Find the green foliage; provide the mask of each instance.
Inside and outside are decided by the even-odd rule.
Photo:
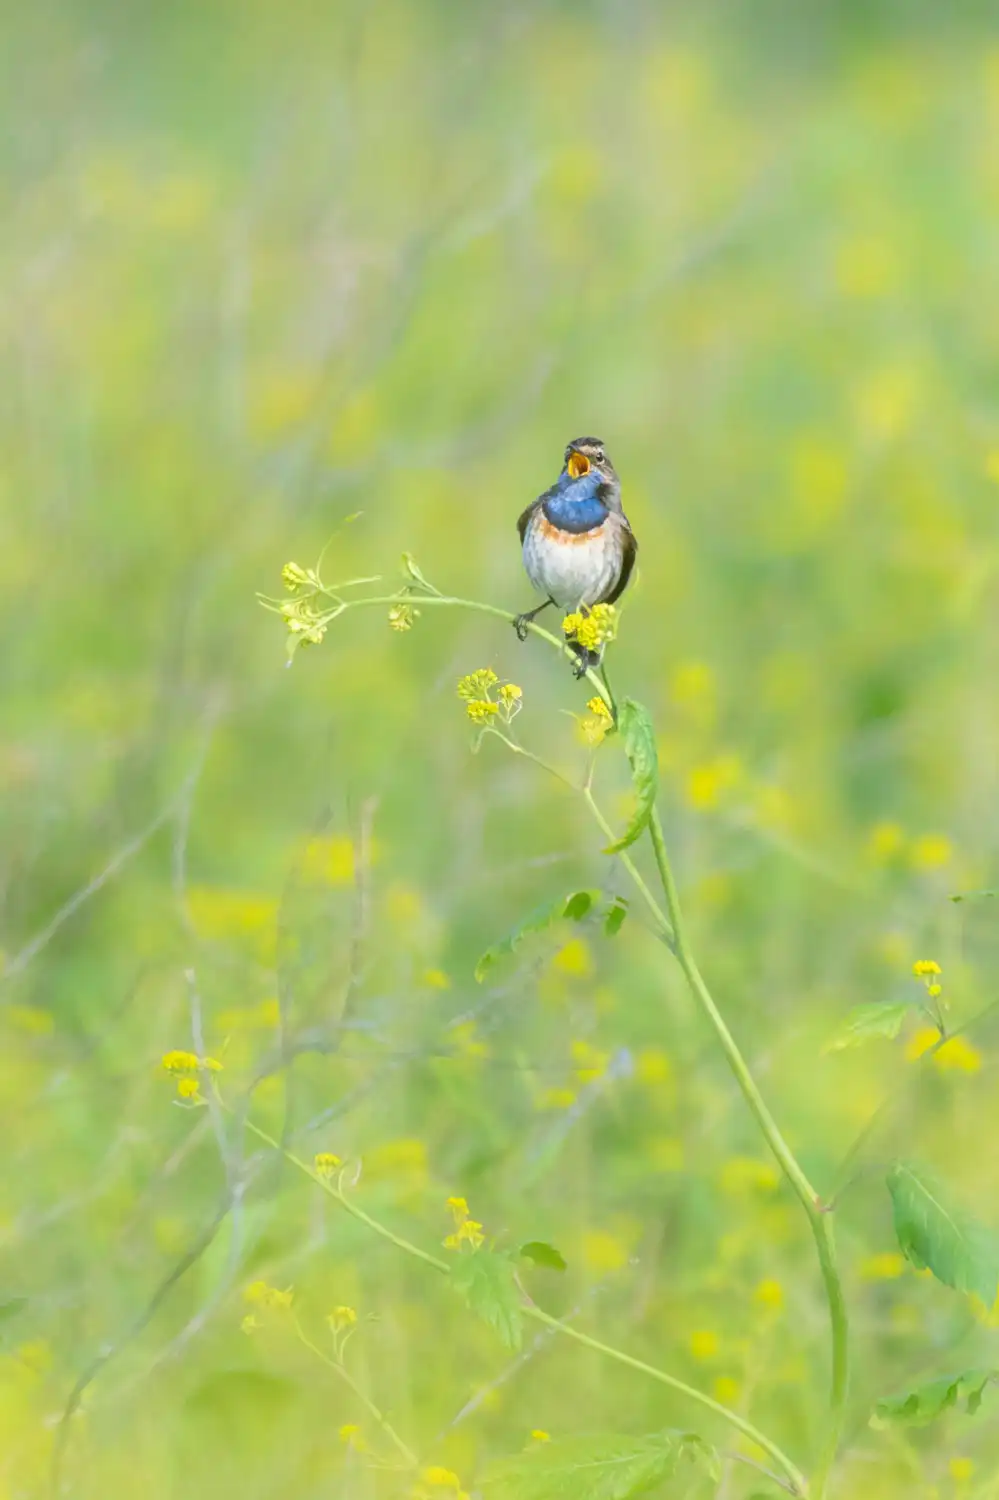
[[[620,930],[628,914],[629,904],[628,900],[621,896],[616,896],[605,914],[603,921],[604,934],[608,937],[614,937]]]
[[[848,1014],[842,1027],[825,1047],[826,1052],[834,1052],[859,1046],[868,1041],[877,1038],[893,1039],[897,1037],[906,1018],[911,1013],[912,1005],[909,1001],[894,1002],[877,1002],[856,1006]]]
[[[493,1328],[507,1348],[518,1349],[522,1341],[522,1316],[520,1295],[515,1282],[515,1266],[510,1256],[483,1246],[473,1251],[460,1253],[451,1264],[450,1284],[470,1310]]]
[[[939,1281],[959,1291],[974,1293],[989,1307],[995,1301],[999,1280],[999,1245],[995,1235],[961,1207],[954,1204],[946,1186],[925,1168],[899,1162],[888,1172],[887,1183],[892,1201],[895,1231],[901,1251],[917,1269],[928,1268]]]
[[[532,1241],[521,1245],[518,1252],[520,1256],[533,1262],[534,1264],[561,1272],[567,1270],[567,1263],[561,1253],[555,1246],[543,1241]]]
[[[717,1477],[718,1467],[714,1450],[695,1434],[667,1431],[638,1438],[625,1435],[593,1434],[536,1444],[522,1454],[492,1465],[478,1481],[486,1500],[626,1500],[647,1493],[693,1464],[704,1466],[709,1474]]]
[[[477,961],[474,972],[475,981],[481,983],[493,968],[519,951],[527,940],[549,932],[561,921],[581,921],[600,899],[601,892],[592,890],[582,890],[560,898],[556,902],[537,909],[504,938],[484,952]]]
[[[636,805],[633,815],[625,831],[604,851],[610,855],[619,852],[633,845],[648,826],[658,790],[658,758],[654,726],[648,712],[643,705],[627,697],[620,706],[618,713],[618,727],[631,769]]]
[[[970,1370],[955,1375],[945,1376],[923,1384],[903,1394],[884,1398],[877,1402],[871,1420],[871,1426],[882,1427],[891,1425],[920,1426],[930,1424],[949,1409],[962,1409],[969,1415],[974,1415],[980,1407],[987,1387],[999,1379],[999,1372],[992,1370]]]

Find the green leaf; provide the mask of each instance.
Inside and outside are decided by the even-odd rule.
[[[902,1252],[917,1269],[928,1268],[939,1281],[959,1291],[976,1293],[989,1308],[995,1302],[999,1281],[999,1246],[994,1235],[964,1210],[949,1201],[946,1188],[925,1168],[899,1162],[888,1172],[887,1183],[892,1200],[895,1232]]]
[[[547,1242],[531,1241],[520,1246],[518,1253],[521,1257],[531,1260],[534,1264],[562,1272],[567,1269],[567,1263],[557,1248]]]
[[[964,1409],[968,1415],[974,1415],[981,1404],[986,1387],[999,1379],[999,1370],[970,1370],[955,1375],[945,1376],[924,1384],[902,1395],[884,1398],[877,1402],[870,1421],[873,1427],[884,1427],[894,1424],[910,1426],[922,1426],[934,1421],[950,1408]]]
[[[648,712],[642,705],[631,699],[624,699],[618,714],[618,725],[631,768],[633,784],[637,800],[636,808],[630,823],[622,835],[603,852],[608,854],[618,853],[637,841],[649,823],[658,789],[658,762],[654,727]]]
[[[469,1309],[495,1330],[508,1348],[518,1349],[522,1341],[522,1317],[520,1297],[514,1279],[514,1264],[509,1256],[481,1247],[472,1253],[464,1252],[452,1262],[450,1281]]]
[[[548,932],[561,920],[580,921],[600,899],[601,893],[595,890],[583,890],[561,897],[553,904],[537,909],[526,918],[524,922],[496,944],[485,951],[478,960],[474,972],[475,980],[480,983],[495,965],[516,953],[528,938]]]
[[[999,896],[999,889],[985,889],[963,893],[952,894],[950,898],[953,903],[960,903],[966,901],[984,899],[994,899]]]
[[[851,1009],[840,1031],[826,1044],[824,1051],[828,1053],[858,1046],[874,1038],[894,1039],[898,1036],[902,1025],[911,1008],[910,1001],[864,1003]]]
[[[648,1492],[677,1473],[681,1465],[699,1461],[708,1465],[710,1472],[717,1473],[717,1459],[713,1449],[694,1434],[666,1431],[646,1436],[596,1434],[559,1439],[535,1445],[518,1456],[492,1464],[477,1482],[486,1500],[627,1500]]]
[[[613,902],[605,914],[603,919],[604,933],[609,938],[613,937],[618,933],[626,918],[629,904],[627,899],[622,896],[616,896]]]

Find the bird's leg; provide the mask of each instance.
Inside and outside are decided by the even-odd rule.
[[[527,627],[543,610],[556,602],[550,596],[541,604],[531,611],[516,616],[513,623],[519,640],[525,641],[528,633]]]

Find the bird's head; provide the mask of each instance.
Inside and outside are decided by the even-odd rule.
[[[563,473],[570,491],[577,489],[598,493],[603,500],[612,504],[619,499],[620,481],[603,443],[598,437],[580,437],[569,443],[565,451]]]

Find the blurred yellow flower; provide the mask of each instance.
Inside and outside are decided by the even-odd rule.
[[[776,1166],[766,1161],[744,1157],[732,1157],[722,1167],[720,1183],[722,1191],[727,1195],[736,1197],[755,1192],[772,1193],[779,1187],[780,1177]]]
[[[342,835],[331,835],[312,839],[307,843],[302,857],[301,870],[304,878],[335,886],[352,885],[355,878],[355,851],[352,839]]]
[[[999,484],[999,447],[989,451],[986,458],[985,467],[985,471],[988,477]]]
[[[428,1177],[427,1150],[425,1142],[415,1137],[403,1137],[383,1143],[366,1153],[364,1161],[365,1177],[369,1183],[384,1181],[393,1182],[407,1192],[416,1192],[425,1187]]]
[[[191,1102],[200,1098],[199,1084],[196,1077],[185,1076],[177,1079],[177,1098]]]
[[[673,1066],[668,1053],[660,1046],[649,1046],[639,1050],[635,1059],[635,1075],[638,1081],[645,1086],[652,1087],[663,1084],[671,1080],[673,1075]]]
[[[388,612],[387,618],[391,629],[399,633],[404,633],[411,630],[416,618],[420,616],[420,611],[410,604],[404,603],[393,606]]]
[[[711,1361],[717,1356],[719,1349],[719,1342],[717,1334],[710,1330],[696,1330],[690,1334],[689,1343],[690,1353],[694,1359],[703,1362]]]
[[[929,871],[941,868],[949,863],[953,856],[953,847],[948,838],[938,834],[926,834],[917,838],[912,845],[910,856],[913,867],[919,870]]]
[[[441,990],[447,990],[451,988],[452,982],[447,973],[437,968],[429,968],[423,971],[423,982],[430,988]]]
[[[342,1159],[336,1154],[329,1152],[316,1153],[314,1160],[314,1169],[319,1178],[330,1179],[335,1171],[342,1166]]]
[[[571,1108],[576,1102],[578,1096],[572,1088],[564,1087],[551,1087],[543,1091],[538,1101],[538,1108],[542,1110],[559,1110]]]
[[[340,1442],[355,1451],[363,1453],[367,1450],[358,1424],[347,1423],[340,1426],[338,1433]]]
[[[835,275],[839,289],[846,297],[862,299],[883,296],[897,285],[900,280],[898,258],[893,246],[884,239],[873,235],[853,237],[842,244],[836,256]]]
[[[867,845],[867,857],[875,864],[887,864],[896,859],[902,852],[905,841],[905,835],[900,825],[890,821],[882,821],[872,827],[868,836]]]
[[[935,960],[927,959],[921,959],[915,961],[912,966],[912,972],[915,977],[939,976],[942,972],[940,965]]]
[[[243,1297],[246,1302],[252,1305],[274,1308],[290,1308],[293,1301],[293,1288],[289,1287],[282,1290],[272,1286],[263,1280],[257,1280],[244,1287]]]
[[[982,1066],[981,1054],[963,1035],[958,1034],[945,1041],[933,1054],[933,1065],[941,1071],[977,1072]],[[915,1032],[906,1046],[905,1055],[908,1061],[916,1061],[938,1044],[941,1035],[937,1028],[927,1026]]]
[[[686,793],[689,804],[700,811],[716,808],[726,795],[737,786],[742,776],[742,765],[737,756],[730,754],[725,754],[716,757],[711,761],[691,770],[687,778]]]
[[[591,951],[585,939],[577,937],[569,940],[552,958],[552,966],[554,970],[570,976],[584,978],[589,976],[593,971],[593,963]]]
[[[754,1299],[763,1306],[773,1310],[779,1310],[783,1305],[784,1295],[781,1283],[774,1278],[767,1278],[758,1283],[754,1293]]]
[[[665,1173],[678,1172],[683,1170],[685,1160],[683,1142],[679,1137],[660,1135],[651,1138],[647,1144],[646,1157],[652,1170]]]
[[[629,1261],[629,1248],[621,1237],[606,1230],[588,1230],[583,1234],[581,1247],[583,1261],[589,1269],[599,1273],[605,1273],[621,1270]]]
[[[357,1322],[357,1314],[355,1309],[348,1305],[340,1305],[335,1307],[329,1315],[327,1320],[333,1332],[338,1332],[346,1328],[353,1327]]]
[[[866,1258],[861,1262],[859,1270],[862,1279],[872,1281],[893,1280],[899,1278],[904,1273],[907,1263],[902,1255],[896,1252],[883,1252]]]
[[[538,1443],[545,1443],[551,1440],[549,1433],[542,1429],[533,1429],[530,1434],[531,1440]]]
[[[168,1073],[189,1072],[197,1071],[199,1064],[197,1055],[190,1052],[179,1050],[174,1050],[162,1055],[162,1066]]]
[[[312,370],[289,370],[271,375],[261,382],[251,402],[249,425],[254,436],[264,439],[272,438],[302,423],[310,414],[314,406],[317,390],[316,376]]]
[[[572,1041],[570,1048],[571,1054],[576,1065],[575,1072],[577,1080],[582,1084],[603,1076],[610,1058],[610,1053],[595,1047],[584,1039]]]
[[[741,1396],[741,1386],[734,1377],[722,1375],[717,1377],[713,1383],[713,1393],[716,1400],[729,1407],[735,1406]]]
[[[976,1465],[971,1458],[963,1456],[955,1456],[950,1459],[948,1467],[951,1476],[956,1483],[961,1484],[968,1482],[973,1478],[976,1471]]]

